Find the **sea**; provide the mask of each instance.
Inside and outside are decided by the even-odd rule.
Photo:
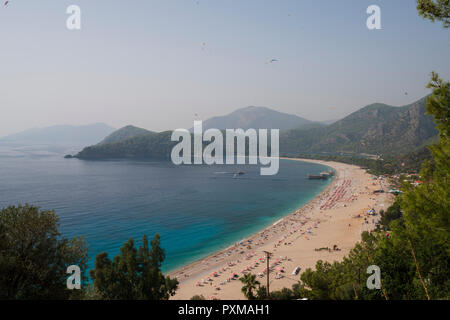
[[[163,271],[168,272],[207,256],[216,251],[227,247],[275,222],[311,200],[326,188],[330,181],[306,179],[308,173],[317,174],[330,168],[316,164],[281,159],[278,175],[261,177],[259,165],[184,165],[178,166],[166,161],[138,160],[91,161],[63,158],[63,154],[25,149],[20,150],[0,146],[0,209],[8,206],[28,203],[39,207],[43,210],[54,210],[59,217],[59,230],[64,238],[83,236],[88,243],[89,269],[94,267],[95,255],[106,251],[111,259],[120,252],[120,247],[131,237],[138,246],[144,234],[151,240],[157,232],[161,237],[161,245],[165,251],[166,258],[163,264]],[[244,174],[236,175],[241,170]]]

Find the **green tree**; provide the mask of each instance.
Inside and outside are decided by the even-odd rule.
[[[270,298],[273,300],[294,300],[300,298],[298,287],[297,286],[299,285],[294,285],[293,288],[294,289],[284,288],[280,290],[270,292]]]
[[[256,290],[258,285],[261,284],[256,279],[256,275],[248,273],[239,279],[243,284],[241,290],[246,297],[250,300],[251,300],[255,299],[254,290]]]
[[[380,220],[380,224],[382,225],[384,229],[389,229],[389,224],[393,221],[401,218],[402,214],[400,203],[399,201],[395,201],[386,211],[382,210],[380,212],[380,216],[381,216]]]
[[[401,198],[401,205],[403,212],[403,223],[398,222],[392,227],[400,246],[405,246],[410,253],[415,267],[417,286],[422,289],[421,296],[430,299],[449,298],[450,274],[449,270],[450,254],[449,240],[450,228],[449,212],[450,204],[450,143],[449,139],[450,129],[450,85],[433,72],[428,87],[433,89],[433,93],[428,99],[426,105],[426,112],[433,115],[439,132],[439,142],[429,148],[432,154],[432,164],[427,163],[421,174],[427,177],[427,182],[415,188],[407,190]]]
[[[429,20],[434,21],[438,20],[443,22],[444,29],[450,26],[450,0],[435,0],[437,1],[429,0],[417,0],[417,9],[420,15]]]
[[[301,296],[314,300],[376,300],[417,298],[410,292],[415,290],[412,285],[414,275],[414,271],[411,258],[403,247],[393,246],[392,239],[386,237],[381,233],[370,233],[364,232],[362,236],[362,241],[356,245],[342,261],[332,263],[317,261],[315,271],[308,268],[301,276],[301,284],[297,289]],[[381,284],[381,290],[369,290],[366,285],[367,277],[366,270],[371,265],[378,265],[382,271]]]
[[[80,298],[80,291],[67,289],[67,266],[76,265],[80,267],[82,279],[82,287],[86,280],[85,274],[87,259],[87,244],[80,238],[68,239],[62,238],[58,230],[58,218],[54,211],[40,211],[38,207],[27,205],[5,207],[0,213],[0,299],[59,299]]]
[[[157,233],[151,243],[151,249],[149,248],[147,236],[144,235],[141,246],[136,250],[133,239],[129,239],[120,250],[120,255],[115,256],[112,262],[105,252],[98,254],[96,258],[94,270],[90,270],[90,275],[94,282],[94,295],[99,299],[144,300],[165,300],[174,295],[178,286],[178,281],[162,275],[161,265],[165,257],[164,251],[160,246],[160,237]]]
[[[262,285],[259,285],[256,291],[256,297],[254,297],[258,300],[266,300],[268,298],[267,295],[267,290],[266,286]]]
[[[450,97],[450,83],[442,80],[437,73],[432,72],[431,76],[431,80],[426,87],[433,89],[433,93],[428,98],[426,104],[426,113],[434,116],[434,120],[439,131],[439,142],[429,148],[433,157],[433,164],[431,165],[434,170],[428,171],[427,178],[431,178],[435,181],[444,179],[444,182],[448,182],[448,178],[450,173]],[[434,177],[430,176],[435,172]]]

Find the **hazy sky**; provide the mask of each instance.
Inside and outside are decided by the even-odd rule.
[[[30,128],[61,124],[82,124],[104,122],[116,127],[132,124],[152,130],[161,130],[192,127],[195,112],[203,119],[224,114],[249,105],[264,106],[314,120],[337,119],[373,102],[401,105],[415,101],[430,92],[425,88],[431,71],[435,70],[445,79],[450,79],[450,30],[417,16],[415,0],[327,0],[156,0],[152,1],[114,0],[10,0],[9,7],[0,7],[0,136]],[[66,8],[72,4],[80,5],[82,12],[82,30],[70,32],[66,27]],[[368,30],[366,26],[366,8],[372,4],[380,5],[382,30]],[[272,59],[279,59],[277,63],[266,63]]]

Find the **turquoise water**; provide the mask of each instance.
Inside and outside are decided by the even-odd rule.
[[[111,257],[119,253],[119,249],[131,236],[139,245],[144,233],[151,238],[156,232],[161,235],[162,245],[166,252],[166,259],[163,266],[165,272],[194,261],[236,242],[269,225],[309,201],[328,185],[329,181],[305,179],[307,173],[318,173],[328,168],[320,165],[295,161],[281,160],[279,173],[274,176],[261,176],[257,165],[176,166],[168,162],[142,161],[84,161],[75,159],[67,160],[59,156],[21,156],[0,154],[0,207],[28,203],[39,206],[43,209],[54,209],[60,218],[60,230],[65,237],[84,236],[88,243],[91,269],[98,253],[106,251]],[[245,175],[234,177],[234,171],[245,170]]]

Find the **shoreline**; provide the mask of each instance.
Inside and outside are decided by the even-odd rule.
[[[246,242],[253,239],[253,238],[277,225],[288,217],[294,214],[298,211],[316,201],[320,196],[326,192],[328,192],[338,179],[339,173],[335,168],[327,164],[321,163],[319,162],[323,160],[293,158],[280,157],[280,159],[293,161],[297,161],[314,163],[323,165],[332,168],[336,171],[335,176],[333,176],[333,181],[328,184],[321,192],[316,195],[310,200],[301,206],[294,209],[276,221],[270,224],[259,230],[254,232],[234,243],[224,248],[216,250],[202,258],[197,259],[183,266],[179,267],[167,272],[166,275],[172,278],[173,277],[177,276],[180,283],[187,279],[179,278],[180,275],[184,275],[186,270],[194,267],[200,264],[204,261],[207,261],[212,258],[216,258],[217,256],[227,252],[241,242]]]
[[[166,273],[167,276],[171,277],[176,276],[188,269],[209,259],[228,251],[232,248],[236,246],[236,244],[241,242],[245,242],[263,232],[267,229],[269,229],[275,226],[281,222],[286,218],[313,202],[330,188],[331,188],[337,179],[339,174],[337,170],[329,165],[316,162],[322,160],[317,160],[307,161],[311,159],[290,158],[280,157],[280,159],[294,161],[298,161],[309,162],[324,165],[333,168],[336,172],[332,182],[323,189],[319,194],[315,195],[312,199],[301,206],[288,213],[276,221],[259,230],[259,231],[254,232],[235,243],[228,246],[222,249],[216,250],[210,254],[187,264],[181,267],[176,268]],[[180,283],[184,279],[178,279]]]
[[[235,279],[234,275],[231,279],[227,274],[238,274],[238,277],[248,272],[258,274],[254,270],[261,269],[263,264],[259,264],[257,259],[263,260],[262,251],[266,250],[277,251],[276,255],[282,254],[279,259],[274,258],[279,268],[290,268],[284,276],[279,272],[274,280],[276,284],[275,288],[290,287],[293,283],[292,277],[298,277],[290,275],[291,269],[301,265],[301,273],[308,267],[314,267],[316,260],[327,258],[325,252],[316,248],[325,248],[324,241],[333,239],[335,243],[339,243],[340,248],[333,252],[326,251],[333,260],[341,259],[344,253],[348,252],[360,238],[361,232],[374,227],[375,221],[369,225],[355,225],[351,227],[354,218],[350,216],[343,216],[342,209],[353,206],[352,211],[357,211],[360,215],[375,204],[371,203],[377,196],[368,190],[370,185],[374,185],[372,177],[359,167],[342,163],[308,159],[282,158],[286,160],[307,162],[320,164],[333,168],[336,174],[331,183],[307,203],[289,213],[272,224],[225,248],[214,252],[204,258],[200,259],[167,273],[168,276],[177,278],[180,284],[179,289],[173,299],[189,299],[196,294],[202,294],[208,299],[245,299],[240,290],[240,281]],[[325,238],[318,233],[319,226],[326,226],[329,230]],[[334,193],[348,198],[329,201]],[[341,230],[336,231],[337,221]],[[298,247],[298,250],[291,250],[292,247]],[[334,214],[340,211],[340,216]],[[346,220],[343,225],[341,220]],[[255,261],[252,266],[251,260]],[[379,205],[384,207],[384,203]]]

